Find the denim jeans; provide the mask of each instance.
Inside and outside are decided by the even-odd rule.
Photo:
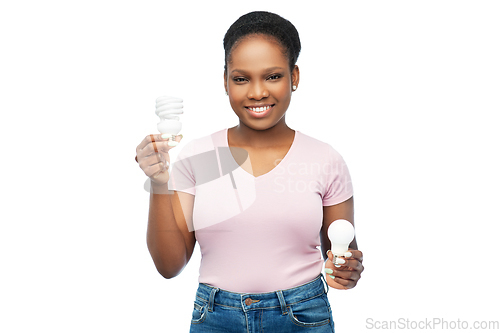
[[[191,333],[227,332],[242,333],[254,333],[261,332],[280,333],[305,332],[334,333],[334,324],[330,305],[327,295],[329,288],[323,275],[321,273],[317,278],[310,282],[294,288],[266,293],[234,293],[205,284],[200,283],[195,298],[190,330]]]

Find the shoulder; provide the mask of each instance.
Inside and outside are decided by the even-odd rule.
[[[299,131],[298,131],[302,142],[308,145],[315,147],[323,147],[330,146],[330,144],[315,138],[303,132]]]
[[[213,151],[216,143],[223,139],[223,136],[226,130],[222,128],[222,130],[217,131],[207,135],[192,138],[184,143],[184,145],[180,146],[180,150],[179,155],[182,155],[184,157],[196,155],[204,152]]]
[[[342,158],[341,154],[329,143],[320,140],[302,132],[298,131],[300,136],[300,149],[317,158],[322,158],[335,159]]]

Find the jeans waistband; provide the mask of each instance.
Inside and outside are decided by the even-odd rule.
[[[329,289],[328,285],[323,274],[319,274],[319,276],[312,281],[296,287],[284,290],[278,290],[273,292],[263,293],[236,293],[217,288],[200,282],[196,295],[196,297],[208,303],[208,311],[212,313],[214,304],[229,307],[242,309],[245,312],[253,310],[277,307],[281,307],[283,314],[287,314],[287,306],[295,303],[316,297],[324,293],[328,293]]]

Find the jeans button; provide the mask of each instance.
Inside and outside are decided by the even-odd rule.
[[[248,298],[245,300],[245,304],[248,306],[249,306],[254,303],[261,301],[259,300],[254,300],[250,298]]]

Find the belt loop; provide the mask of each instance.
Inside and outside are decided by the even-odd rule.
[[[283,315],[286,315],[287,313],[287,309],[286,302],[284,298],[283,294],[281,290],[277,290],[276,293],[278,297],[281,307],[281,308]]]
[[[219,290],[219,288],[212,288],[211,293],[209,299],[208,306],[208,310],[209,312],[213,312],[214,301],[216,292],[220,291]]]
[[[320,275],[322,279],[324,282],[324,284],[326,284],[326,293],[330,292],[329,291],[329,286],[327,282],[326,283],[326,278],[325,277],[321,272]]]

